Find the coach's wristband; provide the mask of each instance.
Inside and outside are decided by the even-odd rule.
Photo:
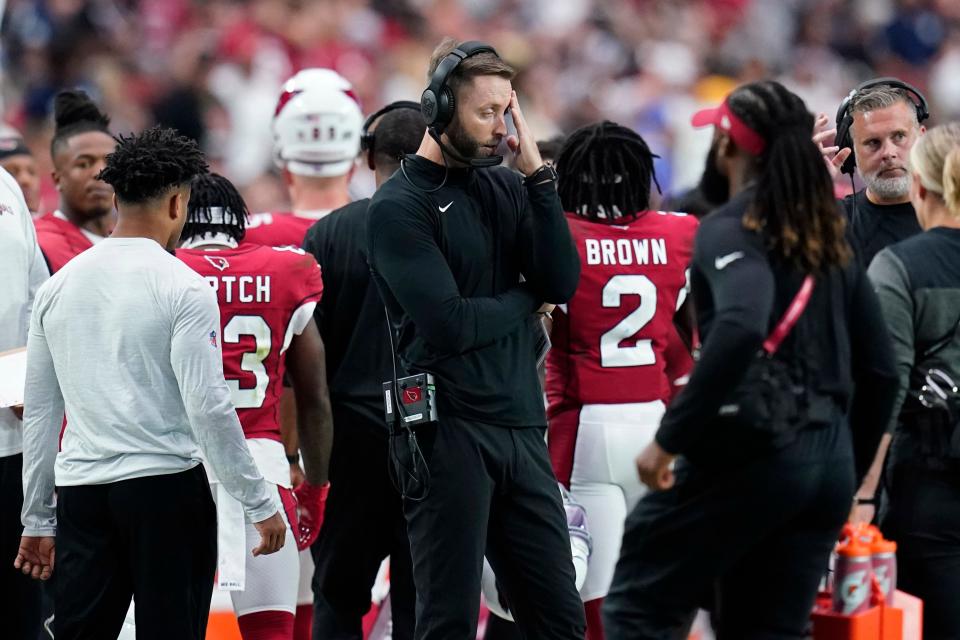
[[[523,185],[528,186],[543,184],[550,182],[556,182],[558,179],[558,174],[552,165],[548,164],[543,164],[536,170],[523,180]]]

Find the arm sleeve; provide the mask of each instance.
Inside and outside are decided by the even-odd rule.
[[[882,314],[878,314],[882,320],[880,330],[887,328],[892,346],[893,361],[896,369],[899,387],[895,395],[890,417],[886,424],[886,431],[891,434],[897,425],[897,417],[904,401],[909,386],[910,374],[914,364],[915,352],[914,305],[908,273],[899,259],[891,251],[885,250],[879,253],[872,262],[867,273],[875,291]],[[863,293],[860,307],[876,306],[876,301],[868,300],[871,296]],[[869,344],[859,345],[863,357],[871,357],[873,350]],[[881,368],[890,366],[888,362],[880,362]],[[858,327],[859,323],[852,325]]]
[[[578,253],[574,243],[553,180],[545,183],[526,187],[526,205],[521,218],[520,237],[523,254],[523,275],[542,299],[553,304],[565,303],[574,296],[579,280],[581,267]]]
[[[318,238],[319,234],[319,224],[315,224],[306,233],[302,247],[305,252],[313,257],[319,265],[326,262],[324,258],[321,254],[321,244]],[[318,327],[322,326],[323,318],[323,306],[317,303],[314,310],[314,318]],[[323,284],[323,279],[321,276],[321,291]]]
[[[382,200],[371,205],[370,219],[379,221],[371,227],[369,249],[371,263],[405,312],[411,317],[418,331],[429,344],[445,353],[458,354],[487,345],[517,329],[541,303],[527,286],[520,285],[494,297],[462,297],[447,262],[435,240],[433,226],[409,206],[395,201]]]
[[[40,249],[35,228],[27,208],[24,202],[21,218],[23,222],[26,245],[29,253],[28,260],[28,317],[32,310],[32,304],[38,289],[50,276],[46,261]]]
[[[224,378],[219,340],[219,312],[213,290],[201,280],[191,284],[178,302],[174,319],[170,358],[188,418],[206,459],[229,494],[241,503],[251,522],[259,522],[278,512],[278,506],[268,492],[267,487],[250,454]]]
[[[705,278],[714,302],[714,316],[710,331],[702,346],[700,357],[693,369],[686,386],[678,395],[663,418],[655,439],[663,449],[674,454],[682,453],[700,438],[702,431],[716,415],[723,402],[740,382],[747,368],[765,339],[775,292],[774,278],[765,255],[758,247],[742,242],[742,232],[730,225],[718,225],[697,237],[703,244],[695,249],[694,266]],[[737,254],[743,255],[717,268],[716,258],[729,260]]]
[[[555,476],[565,487],[569,488],[574,458],[579,418],[579,400],[572,384],[570,367],[571,359],[569,352],[569,319],[566,305],[558,305],[554,311],[550,335],[552,346],[547,356],[546,366],[545,391],[548,403],[548,450]]]
[[[64,413],[64,402],[51,355],[39,316],[34,313],[28,338],[23,434],[23,469],[22,474],[24,497],[22,511],[22,522],[25,536],[54,536],[56,532],[55,472],[54,467],[58,451],[59,435]]]
[[[854,265],[855,277],[850,308],[849,329],[851,340],[851,359],[854,390],[849,415],[849,422],[852,432],[857,484],[861,483],[872,464],[881,439],[894,415],[894,406],[898,399],[904,397],[898,393],[899,383],[887,323],[876,295],[861,267]]]

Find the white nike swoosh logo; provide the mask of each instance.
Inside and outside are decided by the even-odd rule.
[[[440,207],[438,205],[439,210],[441,213],[446,212],[446,211],[453,203],[451,200],[446,206]]]
[[[727,255],[715,258],[715,268],[718,270],[722,270],[735,261],[744,257],[746,255],[741,250]]]

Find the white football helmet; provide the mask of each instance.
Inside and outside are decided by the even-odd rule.
[[[278,116],[285,105],[296,95],[308,89],[332,89],[342,91],[359,103],[353,88],[352,83],[337,72],[326,68],[308,68],[300,71],[284,82],[275,110],[274,119]]]
[[[580,504],[575,502],[563,486],[559,484],[567,519],[573,561],[576,575],[575,582],[578,591],[582,588],[586,578],[589,557],[592,550],[592,539],[588,529],[585,509]],[[493,570],[485,558],[481,582],[481,587],[486,605],[491,612],[506,620],[513,621],[513,617],[506,599],[501,597]]]
[[[303,70],[288,80],[278,101],[272,125],[274,141],[274,159],[277,165],[299,175],[322,177],[340,176],[348,173],[358,155],[363,116],[349,81],[332,70],[316,68]]]

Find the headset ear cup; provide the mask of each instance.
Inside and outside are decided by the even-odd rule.
[[[439,111],[438,97],[432,89],[428,88],[423,93],[421,97],[420,107],[421,113],[427,126],[432,126],[437,119]]]
[[[455,114],[456,107],[454,94],[451,88],[445,85],[441,90],[439,96],[438,112],[435,124],[439,133],[442,133],[452,120]]]
[[[375,171],[374,150],[375,139],[374,134],[370,133],[365,135],[365,151],[367,158],[367,164],[370,170]]]
[[[845,116],[838,124],[835,145],[839,147],[838,152],[845,148],[851,149],[851,153],[841,166],[840,169],[841,173],[853,175],[856,165],[856,160],[851,133],[852,119],[850,116]]]

